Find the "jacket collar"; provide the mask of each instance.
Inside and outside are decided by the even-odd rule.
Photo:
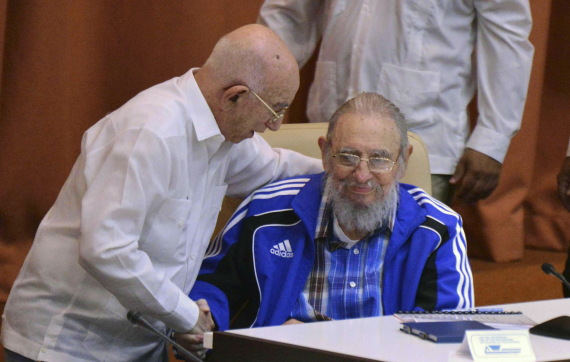
[[[316,224],[319,213],[324,182],[325,172],[307,176],[309,180],[292,201],[292,206],[299,217],[311,228],[311,236],[315,237]],[[399,187],[399,202],[392,228],[393,233],[398,234],[398,238],[402,238],[407,239],[416,228],[423,223],[426,217],[426,212],[409,193],[408,190],[413,186],[401,183]]]
[[[307,231],[312,239],[314,239],[321,201],[322,188],[324,177],[324,172],[312,175],[308,175],[309,180],[296,196],[293,200],[291,205],[296,214],[298,215],[308,229]]]
[[[386,261],[410,238],[412,234],[426,219],[426,213],[425,209],[421,207],[408,191],[413,186],[401,183],[399,187],[399,202],[386,255]],[[321,204],[322,188],[324,180],[324,172],[322,173],[308,176],[309,180],[292,201],[292,207],[295,212],[307,227],[310,237],[314,239]]]
[[[410,185],[401,183],[399,187],[399,205],[396,213],[396,217],[392,233],[385,256],[385,261],[388,261],[399,250],[402,245],[406,243],[416,229],[425,221],[427,213],[425,209],[421,207],[418,203],[408,191],[410,188],[415,187]]]

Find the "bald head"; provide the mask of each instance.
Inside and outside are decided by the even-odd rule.
[[[299,87],[299,70],[295,59],[283,41],[271,30],[263,25],[251,24],[239,28],[224,36],[218,41],[203,68],[208,73],[211,80],[224,87],[240,84],[246,85],[257,93],[267,92],[284,93],[292,98]]]
[[[262,25],[253,24],[244,26],[222,37],[217,43],[203,67],[195,73],[195,79],[213,114],[223,136],[230,142],[238,143],[247,138],[253,137],[255,132],[263,132],[268,128],[276,131],[282,122],[277,114],[284,112],[293,100],[299,86],[299,69],[296,61],[285,44],[273,31]]]

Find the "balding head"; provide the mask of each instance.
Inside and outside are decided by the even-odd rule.
[[[286,83],[292,83],[296,92],[299,81],[299,72],[297,63],[285,44],[275,33],[268,28],[261,25],[251,24],[242,27],[222,37],[217,43],[211,55],[203,67],[215,69],[218,80],[230,85],[237,84],[246,84],[256,92],[263,92],[266,87],[270,87],[279,79],[279,84]]]
[[[273,110],[278,111],[291,103],[299,86],[299,70],[295,59],[285,44],[275,33],[265,26],[254,24],[241,27],[222,37],[217,43],[203,67],[196,74],[196,79],[200,88],[212,110],[224,135],[227,139],[233,139],[230,135],[224,133],[231,124],[236,122],[227,117],[232,105],[227,103],[228,100],[238,105],[241,97],[251,96],[250,90],[260,95]],[[259,127],[252,127],[257,131],[264,131]]]

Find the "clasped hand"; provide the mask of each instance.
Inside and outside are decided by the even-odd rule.
[[[173,333],[173,339],[179,344],[190,351],[194,351],[199,357],[204,358],[207,350],[203,345],[204,333],[214,330],[215,324],[211,315],[209,306],[205,298],[195,301],[199,308],[199,317],[197,322],[193,329],[185,333]]]

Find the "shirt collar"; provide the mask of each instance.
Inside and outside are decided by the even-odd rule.
[[[195,79],[194,74],[201,68],[192,68],[187,73],[180,77],[179,81],[179,85],[185,93],[188,106],[187,110],[192,121],[198,141],[202,141],[209,138],[220,136],[222,141],[225,139],[220,130],[215,118]]]

